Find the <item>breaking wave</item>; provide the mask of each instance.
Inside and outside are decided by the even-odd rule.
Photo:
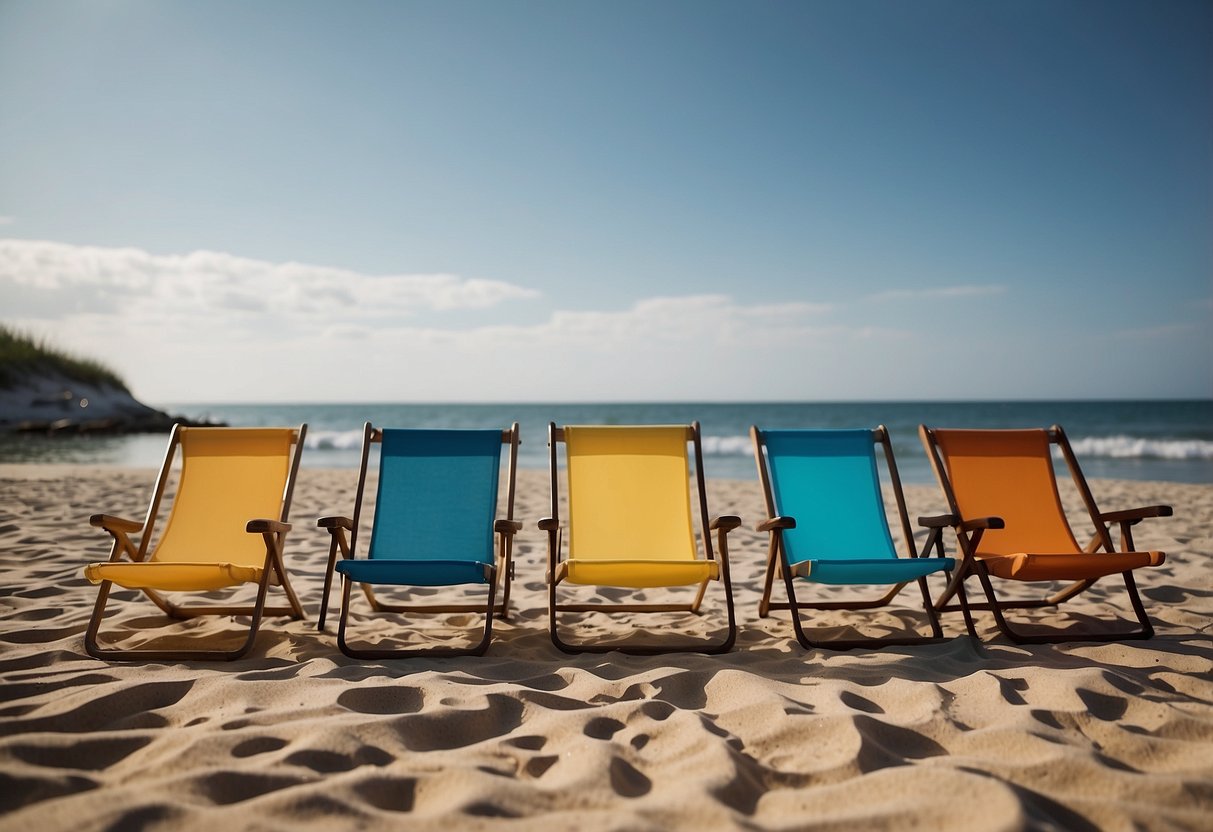
[[[1213,460],[1213,441],[1197,439],[1151,439],[1119,435],[1104,437],[1085,437],[1071,440],[1072,447],[1078,457],[1095,457],[1127,459]],[[704,454],[712,456],[751,456],[753,452],[752,440],[747,436],[703,436],[702,443]]]
[[[1119,435],[1103,437],[1085,437],[1071,440],[1072,447],[1079,457],[1127,459],[1205,460],[1213,460],[1213,441],[1198,439],[1152,439]],[[362,429],[344,431],[322,430],[308,431],[305,444],[308,449],[317,450],[358,451],[362,445]],[[753,456],[752,441],[748,435],[704,436],[702,440],[703,451],[707,456],[726,457]]]
[[[703,436],[701,440],[702,448],[705,455],[718,456],[753,456],[753,447],[750,436]]]
[[[305,438],[304,445],[306,449],[317,450],[360,450],[363,437],[363,429],[342,431],[309,430]]]
[[[1185,460],[1213,459],[1213,441],[1194,439],[1148,439],[1121,435],[1106,437],[1087,437],[1070,441],[1074,451],[1080,458],[1084,456],[1116,458],[1143,458]]]

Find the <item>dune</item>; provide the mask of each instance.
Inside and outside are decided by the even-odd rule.
[[[315,829],[401,825],[417,829],[533,828],[593,830],[698,829],[1209,829],[1213,821],[1213,576],[1213,486],[1095,480],[1092,485],[1104,509],[1159,502],[1173,504],[1176,516],[1139,525],[1137,544],[1167,551],[1167,562],[1138,579],[1158,634],[1150,641],[1017,647],[997,637],[989,615],[977,615],[983,641],[968,638],[958,614],[943,617],[948,639],[938,644],[842,652],[804,651],[795,643],[785,612],[760,620],[756,611],[767,540],[752,529],[762,510],[756,482],[709,481],[712,514],[739,513],[747,524],[730,537],[740,631],[736,650],[724,656],[564,655],[547,635],[545,539],[533,522],[545,513],[549,490],[542,472],[521,472],[516,515],[527,523],[518,540],[514,614],[496,625],[494,642],[484,657],[374,662],[347,659],[316,625],[328,539],[313,523],[318,515],[350,511],[356,471],[304,469],[296,494],[287,564],[312,620],[268,619],[250,656],[232,663],[104,663],[86,656],[82,641],[96,592],[82,577],[82,565],[108,556],[107,538],[86,523],[93,511],[142,518],[155,472],[97,467],[0,465],[0,559],[0,829]],[[111,638],[173,642],[238,637],[233,621],[220,618],[171,623],[132,592],[117,591],[105,629]],[[618,634],[636,626],[651,639],[680,626],[707,636],[723,624],[722,606],[709,598],[703,617],[586,615],[583,634]],[[447,615],[410,623],[370,616],[364,603],[354,621],[364,637],[458,641],[471,616]],[[1050,626],[1128,626],[1115,580],[1041,617]],[[851,613],[818,614],[813,622],[833,635],[902,631],[920,621],[908,605],[864,617]],[[906,492],[912,516],[942,510],[937,488],[911,485]]]

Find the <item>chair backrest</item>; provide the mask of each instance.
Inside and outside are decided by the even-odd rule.
[[[267,548],[259,535],[246,533],[246,524],[253,519],[286,520],[289,509],[289,485],[298,455],[296,428],[206,428],[178,427],[174,435],[180,449],[182,462],[178,487],[165,528],[150,559],[157,562],[229,563],[254,566],[264,565]],[[167,475],[172,448],[162,476]],[[148,525],[154,520],[154,504]]]
[[[818,559],[868,559],[897,557],[884,507],[876,459],[874,431],[868,429],[852,430],[777,430],[757,431],[761,446],[765,446],[765,463],[769,472],[768,510],[774,515],[795,517],[796,528],[783,531],[783,540],[789,563]]]
[[[697,551],[692,522],[687,445],[691,429],[686,426],[568,426],[562,429],[566,445],[569,507],[569,557],[578,559],[695,560]]]
[[[427,559],[448,557],[493,563],[493,528],[496,515],[503,435],[502,430],[445,430],[383,429],[375,511],[368,557],[372,559]]]
[[[1001,555],[1025,552],[1046,553],[1075,553],[1080,551],[1061,504],[1051,454],[1049,432],[1043,429],[1015,430],[969,430],[933,429],[928,432],[933,437],[946,473],[945,493],[950,489],[955,509],[963,519],[997,516],[1005,521],[1005,529],[986,531],[981,538],[980,553],[984,555]]]

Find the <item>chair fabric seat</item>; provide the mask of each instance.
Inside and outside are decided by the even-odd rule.
[[[120,562],[99,562],[85,566],[85,576],[93,585],[108,580],[120,586],[131,589],[147,589],[167,591],[205,591],[225,588],[251,582],[256,583],[262,579],[263,567],[227,563],[149,562],[124,563]]]
[[[1165,562],[1165,553],[1157,551],[1144,552],[1086,553],[1020,553],[1005,555],[985,555],[978,551],[978,556],[987,567],[991,573],[1001,578],[1026,581],[1067,580],[1086,580],[1116,574],[1143,567],[1157,566]]]
[[[336,571],[357,582],[376,584],[425,586],[444,586],[466,584],[489,584],[487,564],[479,560],[467,559],[373,559],[350,559],[338,561],[335,566]]]
[[[811,582],[834,585],[873,584],[894,584],[912,581],[942,571],[952,571],[955,567],[955,560],[951,558],[921,558],[836,559],[828,559],[804,561],[793,565],[793,572]],[[808,575],[800,573],[806,566],[808,570]]]
[[[683,586],[701,583],[719,577],[719,562],[714,560],[684,559],[671,560],[651,559],[605,559],[579,560],[574,558],[563,562],[568,582],[577,584],[637,588]]]

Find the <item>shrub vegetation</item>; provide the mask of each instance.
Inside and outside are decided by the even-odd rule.
[[[67,378],[80,382],[96,385],[106,385],[129,393],[125,383],[112,369],[97,361],[72,355],[49,344],[46,339],[33,337],[0,323],[0,388],[11,388],[26,376],[49,372],[56,372]]]

